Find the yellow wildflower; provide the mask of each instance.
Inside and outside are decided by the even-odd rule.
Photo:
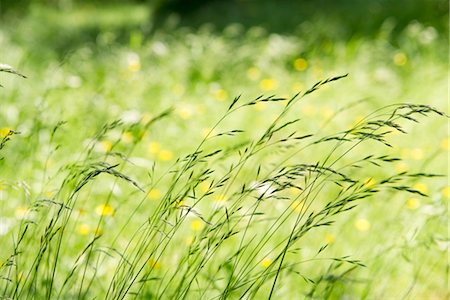
[[[254,107],[256,107],[254,108],[258,111],[262,111],[266,109],[267,103],[263,102],[257,102]]]
[[[408,199],[406,203],[406,207],[411,210],[413,210],[417,209],[420,205],[420,201],[416,198],[412,198]]]
[[[204,193],[208,192],[210,185],[210,183],[206,181],[204,181],[199,184],[199,188],[200,192]]]
[[[191,246],[193,244],[194,240],[195,240],[193,236],[187,236],[185,240],[185,242],[187,246]]]
[[[355,227],[358,231],[365,232],[369,230],[371,226],[370,222],[366,219],[362,218],[358,219],[357,219],[354,224]]]
[[[206,137],[210,138],[216,135],[217,135],[217,131],[214,129],[207,127],[208,128],[203,128],[202,131],[202,137],[204,138],[208,138]]]
[[[419,148],[415,148],[410,151],[410,155],[412,159],[416,160],[420,160],[423,159],[424,155],[423,150]]]
[[[336,241],[336,237],[332,234],[330,233],[326,233],[325,236],[325,240],[327,243],[328,244],[332,244]]]
[[[292,92],[297,93],[303,90],[304,89],[304,85],[303,84],[299,82],[294,82],[296,83],[292,84]]]
[[[424,183],[417,183],[414,185],[414,189],[415,189],[422,193],[426,194],[428,190],[427,184],[426,186]]]
[[[334,111],[334,110],[329,107],[326,107],[322,109],[321,114],[325,119],[327,119],[333,116],[335,112]]]
[[[191,222],[191,229],[194,231],[200,231],[204,228],[204,224],[203,221],[199,220],[195,220]]]
[[[177,200],[174,204],[175,207],[178,208],[186,204],[186,201],[184,200]]]
[[[409,168],[409,166],[404,162],[399,162],[399,163],[395,165],[395,168],[397,172],[403,172],[408,170]]]
[[[364,116],[360,115],[359,115],[355,117],[352,124],[352,127],[361,125],[364,121],[365,120]]]
[[[408,59],[407,58],[406,54],[402,52],[397,52],[393,57],[393,61],[395,65],[400,66],[404,66],[407,62]]]
[[[294,68],[298,71],[303,71],[307,69],[308,67],[308,62],[303,58],[297,58],[294,62]]]
[[[148,147],[148,150],[150,154],[156,154],[160,151],[161,147],[159,143],[157,142],[151,142]]]
[[[114,214],[114,208],[109,204],[100,204],[102,205],[98,205],[95,210],[96,213],[101,216],[110,216]]]
[[[28,208],[24,207],[20,207],[22,206],[16,208],[15,213],[16,218],[21,219],[25,218],[28,212]]]
[[[302,106],[302,112],[306,115],[310,116],[314,116],[317,112],[317,108],[314,106],[309,104],[305,104],[307,105]]]
[[[191,118],[193,114],[193,110],[186,106],[182,106],[184,107],[179,107],[177,110],[178,115],[183,119],[186,120]]]
[[[113,146],[113,144],[112,142],[108,140],[103,140],[105,141],[101,141],[98,145],[98,148],[97,148],[99,152],[101,152],[106,153],[111,151]]]
[[[4,128],[0,128],[0,138],[4,138],[5,137],[10,133],[11,129],[12,128],[5,127]]]
[[[78,226],[77,232],[81,235],[88,235],[90,232],[90,226],[86,224],[83,223]]]
[[[315,77],[319,80],[323,79],[324,75],[323,69],[319,67],[313,67],[313,72]],[[325,89],[329,86],[324,86],[323,89]]]
[[[260,75],[261,72],[260,71],[257,67],[252,67],[247,70],[247,76],[250,80],[254,80],[253,81],[258,79]]]
[[[291,194],[296,196],[296,195],[300,194],[301,190],[300,189],[295,187],[291,187],[290,189],[289,187],[289,190]]]
[[[158,159],[162,161],[168,161],[172,159],[173,157],[173,153],[169,150],[161,150],[158,154]]]
[[[272,263],[273,262],[272,259],[266,257],[266,258],[263,259],[260,263],[260,265],[264,268],[268,268]]]
[[[148,266],[149,266],[153,269],[160,269],[161,267],[160,261],[159,263],[158,261],[151,258],[147,261]]]
[[[128,144],[132,142],[134,138],[132,133],[128,131],[126,131],[122,133],[121,139],[124,143]]]
[[[277,80],[270,78],[266,79],[263,79],[260,83],[260,88],[264,91],[270,91],[274,90],[278,87],[278,83]]]
[[[214,92],[213,96],[214,95],[215,100],[219,101],[223,101],[227,99],[228,97],[228,93],[223,89],[218,89]]]
[[[102,235],[103,233],[103,229],[101,228],[97,228],[95,231],[95,236],[97,236],[97,237]]]
[[[302,212],[303,208],[302,202],[298,200],[294,200],[291,205],[291,206],[294,211],[298,213]]]
[[[150,121],[151,121],[153,117],[152,116],[150,113],[144,113],[141,115],[141,119],[140,121],[141,125],[145,125]]]
[[[218,195],[214,195],[214,201],[219,202],[217,203],[222,203],[226,202],[227,198],[226,199],[226,195],[222,194],[216,194]]]
[[[138,72],[141,68],[140,58],[138,54],[134,53],[129,53],[127,56],[126,61],[127,59],[127,67],[128,71],[133,72],[131,73]]]
[[[161,191],[158,189],[154,188],[149,191],[147,195],[149,199],[154,200],[156,200],[160,198],[161,196]]]
[[[372,178],[368,178],[365,182],[365,184],[364,182],[365,187],[369,188],[373,187],[376,183],[376,180]]]
[[[441,193],[443,197],[448,199],[449,197],[450,199],[450,186],[446,186],[448,187],[444,187],[441,191]]]
[[[441,142],[441,148],[444,150],[448,151],[450,148],[450,138],[444,138]]]

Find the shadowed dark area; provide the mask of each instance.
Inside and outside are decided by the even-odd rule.
[[[340,1],[322,0],[281,0],[277,1],[263,0],[231,0],[227,1],[209,0],[161,0],[139,1],[85,1],[45,1],[47,8],[54,11],[50,16],[32,1],[26,0],[15,1],[3,0],[0,7],[2,19],[10,24],[15,22],[22,27],[34,28],[36,24],[23,24],[20,17],[26,13],[31,13],[38,20],[47,22],[47,26],[38,30],[33,30],[33,35],[12,34],[19,41],[28,40],[35,45],[38,53],[39,47],[50,39],[57,52],[64,54],[85,44],[96,44],[105,32],[111,33],[117,42],[127,42],[130,36],[130,32],[139,31],[144,39],[158,31],[169,33],[180,27],[196,30],[206,27],[214,32],[221,33],[230,25],[235,25],[244,30],[255,27],[263,28],[265,32],[300,36],[309,35],[314,37],[316,46],[323,42],[347,41],[353,38],[363,37],[367,39],[376,38],[384,28],[389,34],[383,37],[396,45],[398,36],[409,23],[415,22],[434,27],[440,35],[448,36],[448,2],[443,0],[419,0],[415,1],[403,0],[394,1],[382,0],[359,1],[345,0]],[[96,21],[98,9],[111,11],[114,16],[103,21]],[[83,17],[71,13],[74,6],[81,10]],[[61,24],[57,16],[64,13],[68,21]],[[120,20],[115,17],[119,12],[124,12]],[[131,7],[130,11],[124,10],[125,6]]]
[[[355,35],[370,37],[376,35],[379,31],[381,26],[388,20],[395,27],[394,34],[398,33],[413,20],[417,21],[425,25],[432,26],[439,30],[448,30],[448,2],[441,0],[421,0],[415,1],[401,0],[397,1],[377,0],[355,2],[350,0],[335,1],[325,0],[302,0],[290,1],[286,0],[276,1],[263,0],[259,1],[247,0],[220,1],[214,0],[191,0],[187,1],[175,0],[161,1],[154,12],[156,29],[163,28],[170,17],[176,15],[179,19],[178,26],[184,26],[192,28],[198,28],[207,23],[213,25],[215,29],[220,31],[230,24],[237,23],[245,27],[260,26],[271,32],[290,34],[301,34],[313,29],[311,23],[328,24],[329,36],[334,39],[348,39]]]

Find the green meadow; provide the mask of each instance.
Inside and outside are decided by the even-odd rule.
[[[330,1],[255,1],[206,2],[194,9],[175,12],[163,3],[139,1],[60,1],[28,1],[21,6],[7,0],[0,8],[0,299],[437,299],[449,299],[449,266],[448,205],[450,190],[448,178],[450,138],[448,88],[448,3],[440,0],[343,2],[338,4]]]

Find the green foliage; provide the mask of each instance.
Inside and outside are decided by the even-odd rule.
[[[449,120],[440,111],[448,111],[445,60],[446,36],[428,23],[405,19],[403,28],[387,21],[371,34],[360,34],[349,40],[346,33],[326,40],[336,23],[304,18],[296,24],[302,29],[281,32],[252,24],[201,25],[197,30],[192,22],[183,20],[190,27],[163,27],[149,33],[146,6],[134,5],[54,9],[36,5],[20,23],[12,22],[0,29],[6,62],[18,67],[31,79],[25,80],[4,73],[0,117],[0,245],[0,295],[14,299],[35,298],[113,299],[126,297],[143,299],[164,298],[299,298],[322,299],[444,298],[448,296],[446,281],[448,238],[446,231],[449,187],[445,177],[449,135],[442,129]],[[205,7],[194,13],[200,16],[209,8]],[[18,73],[8,66],[7,73]],[[362,11],[366,4],[354,8]]]

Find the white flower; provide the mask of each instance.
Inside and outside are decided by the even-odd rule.
[[[250,188],[251,188],[256,191],[259,195],[260,196],[267,198],[271,196],[275,193],[275,189],[272,185],[272,184],[266,182],[264,183],[254,181],[250,184]]]

